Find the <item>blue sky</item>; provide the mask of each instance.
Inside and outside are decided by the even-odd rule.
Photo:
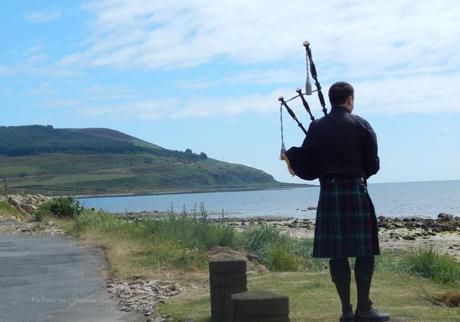
[[[136,0],[124,1],[45,1],[0,1],[0,94],[3,125],[50,124],[60,128],[103,127],[112,128],[171,149],[205,152],[212,158],[245,164],[261,169],[286,182],[302,182],[289,175],[283,162],[279,161],[280,140],[278,96],[292,97],[296,87],[304,87],[305,72],[303,40],[310,40],[324,94],[332,83],[343,80],[353,84],[356,92],[355,113],[367,119],[373,126],[378,136],[382,170],[371,180],[378,182],[416,181],[460,179],[460,105],[457,96],[460,79],[460,3],[456,1],[287,1]],[[284,116],[286,146],[299,145],[302,141],[302,134],[293,121]],[[306,126],[309,120],[297,102],[293,106]],[[321,115],[316,96],[309,100],[317,117]]]

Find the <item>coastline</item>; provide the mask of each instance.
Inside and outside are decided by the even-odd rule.
[[[319,185],[307,184],[288,184],[277,187],[259,187],[237,188],[208,189],[192,189],[176,190],[154,191],[146,193],[137,193],[103,194],[79,195],[67,195],[76,199],[88,199],[101,198],[124,197],[152,196],[161,195],[166,195],[189,194],[209,193],[232,192],[259,191],[278,190],[286,190],[302,188],[312,188],[319,187]],[[55,196],[49,196],[50,198],[63,197],[57,195]]]

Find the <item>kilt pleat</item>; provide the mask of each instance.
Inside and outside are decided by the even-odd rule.
[[[333,182],[322,183],[317,209],[314,242],[313,257],[320,258],[347,257],[370,256],[379,254],[378,230],[374,206],[368,194],[366,185],[360,180],[349,179],[351,180],[340,180]]]

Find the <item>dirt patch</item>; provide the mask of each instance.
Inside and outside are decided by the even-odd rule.
[[[459,307],[460,305],[460,291],[454,291],[445,293],[439,294],[437,294],[432,297],[433,302],[438,305],[440,305],[448,307]]]

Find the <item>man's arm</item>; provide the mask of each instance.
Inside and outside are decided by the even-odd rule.
[[[302,147],[292,147],[283,154],[282,157],[287,162],[288,166],[290,172],[305,180],[312,180],[318,178],[318,173],[314,143],[314,127],[312,122],[307,132],[307,135],[303,142]]]
[[[370,124],[365,120],[360,118],[359,122],[363,125],[364,131],[364,147],[363,145],[364,153],[364,163],[366,179],[378,172],[380,168],[380,161],[378,155],[378,147],[376,134]]]
[[[302,144],[302,148],[306,148],[314,145],[315,137],[315,122],[311,122],[308,129],[307,134]]]

